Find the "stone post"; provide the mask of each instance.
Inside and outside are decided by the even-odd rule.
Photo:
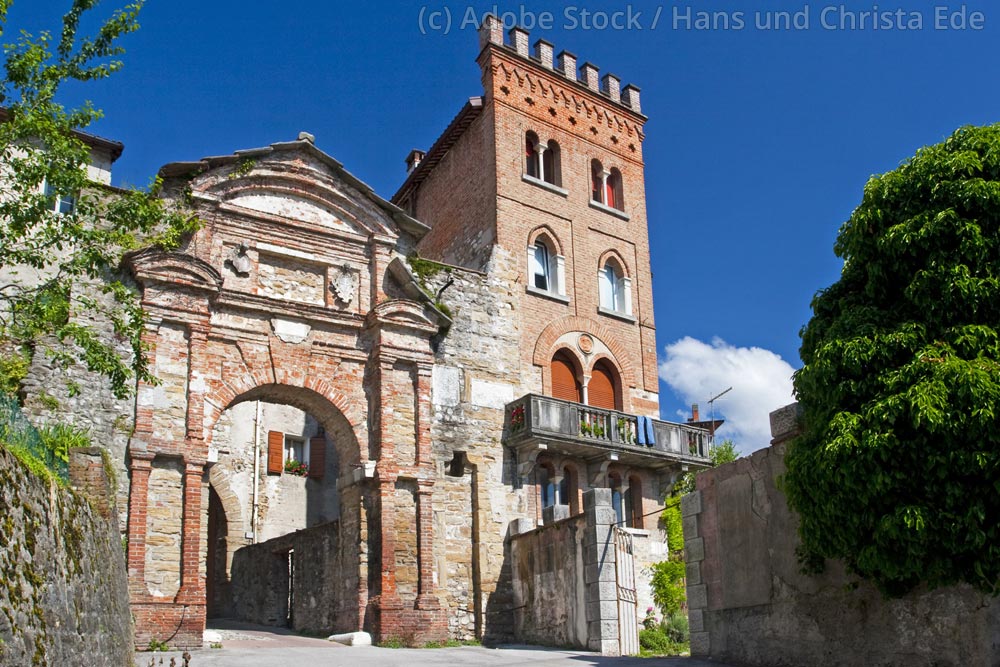
[[[583,502],[586,521],[583,543],[584,557],[584,577],[589,649],[604,655],[620,655],[618,628],[618,603],[614,530],[616,518],[611,499],[611,490],[607,488],[592,488],[584,494]]]
[[[702,492],[698,490],[681,497],[681,513],[684,528],[687,596],[691,652],[692,656],[708,656],[710,652],[710,638],[705,626],[704,613],[708,606],[707,588],[702,577],[702,564],[705,558],[705,548],[704,541],[699,532],[699,516],[702,510]]]

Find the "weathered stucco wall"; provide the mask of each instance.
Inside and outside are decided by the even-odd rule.
[[[608,655],[621,655],[620,628],[626,623],[634,624],[633,637],[638,633],[638,619],[635,610],[620,623],[619,584],[628,585],[629,581],[619,580],[619,565],[626,569],[624,562],[619,564],[616,546],[616,515],[611,503],[611,489],[592,489],[583,494],[583,513],[569,518],[569,506],[551,506],[544,511],[545,525],[518,533],[511,538],[512,585],[514,608],[514,636],[517,642],[585,649]],[[523,528],[532,527],[532,521],[522,521]]]
[[[586,515],[578,515],[512,538],[511,550],[514,567],[514,592],[518,610],[515,614],[515,636],[526,643],[583,648],[588,647],[588,627],[586,613],[586,590],[583,558]]]
[[[696,491],[683,499],[692,654],[749,665],[771,666],[826,665],[934,666],[1000,665],[1000,604],[966,587],[916,592],[901,599],[887,600],[870,584],[847,574],[840,563],[829,562],[822,576],[803,576],[796,555],[798,521],[775,482],[785,472],[784,459],[787,440],[795,434],[795,406],[772,413],[773,445],[746,458],[698,475]]]
[[[105,498],[93,504],[81,495],[55,486],[33,475],[5,449],[0,449],[0,641],[0,664],[63,667],[125,667],[133,664],[132,631],[124,556],[113,505]],[[100,455],[92,452],[97,464],[86,466],[86,474],[93,478],[93,470],[103,471]]]

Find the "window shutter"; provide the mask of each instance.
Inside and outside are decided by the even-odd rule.
[[[588,394],[589,404],[594,407],[611,410],[616,410],[616,403],[613,379],[602,364],[598,364],[593,370],[590,381],[588,385]]]
[[[312,478],[323,478],[325,471],[326,439],[325,436],[318,436],[310,439],[309,444],[309,471],[308,476]]]
[[[282,474],[284,465],[283,457],[284,441],[284,433],[276,431],[268,431],[268,455],[267,470],[268,474]]]
[[[555,398],[581,403],[580,387],[573,368],[569,362],[557,357],[553,360],[551,368],[552,382],[552,396]]]
[[[613,271],[610,266],[605,265],[599,272],[599,303],[602,308],[609,310],[614,310],[613,288],[609,272]]]

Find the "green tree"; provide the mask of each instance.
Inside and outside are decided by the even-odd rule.
[[[34,35],[21,31],[15,43],[5,46],[4,72],[0,90],[0,103],[6,110],[6,120],[0,124],[0,339],[6,348],[46,354],[64,367],[82,362],[87,368],[106,377],[116,396],[124,397],[133,389],[135,376],[153,382],[142,347],[143,314],[135,294],[116,273],[124,253],[145,246],[175,247],[196,225],[195,219],[169,207],[158,196],[158,183],[147,190],[115,191],[88,181],[86,170],[90,151],[78,134],[102,115],[90,102],[69,110],[57,100],[65,84],[102,80],[121,68],[119,38],[138,29],[137,17],[142,2],[130,4],[107,17],[93,36],[80,36],[78,26],[99,0],[74,0],[56,37],[48,31]],[[101,332],[110,329],[131,347],[131,356],[124,360]],[[7,33],[7,17],[13,0],[0,0],[0,36]],[[76,205],[71,213],[56,212],[57,197],[76,197]]]
[[[851,571],[876,583],[885,594],[902,595],[924,581],[932,588],[966,581],[984,592],[996,594],[1000,566],[1000,336],[1000,125],[962,128],[941,144],[922,149],[896,170],[869,180],[861,203],[841,229],[834,252],[845,261],[840,280],[814,297],[812,319],[802,331],[802,367],[793,380],[803,412],[803,433],[789,446],[785,486],[791,506],[800,514],[804,562],[815,564],[826,558],[841,558]]]

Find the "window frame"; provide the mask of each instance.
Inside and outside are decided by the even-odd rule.
[[[535,241],[532,247],[534,251],[533,256],[533,266],[529,268],[531,280],[530,284],[533,289],[544,292],[553,292],[552,288],[554,284],[552,273],[552,254],[550,249],[544,241],[540,238]],[[544,279],[545,285],[540,287],[538,284],[540,278]]]
[[[283,465],[293,460],[303,464],[309,465],[309,446],[308,448],[309,439],[304,436],[285,434],[283,446]],[[301,454],[301,458],[291,458],[288,453],[293,450],[296,445],[292,443],[296,443]]]
[[[48,210],[60,215],[71,215],[75,212],[77,204],[77,196],[64,196],[60,195],[54,191],[48,180],[44,180],[42,187],[43,196],[50,200]]]
[[[598,312],[607,315],[631,322],[635,322],[632,305],[632,299],[631,280],[622,261],[612,252],[603,259],[598,271]]]
[[[569,304],[569,298],[566,293],[564,264],[565,258],[559,254],[559,249],[552,237],[551,232],[547,230],[540,232],[536,231],[529,235],[529,239],[535,239],[528,246],[526,291],[565,304]],[[544,277],[546,287],[538,286],[538,277]],[[539,254],[545,255],[540,259]]]

